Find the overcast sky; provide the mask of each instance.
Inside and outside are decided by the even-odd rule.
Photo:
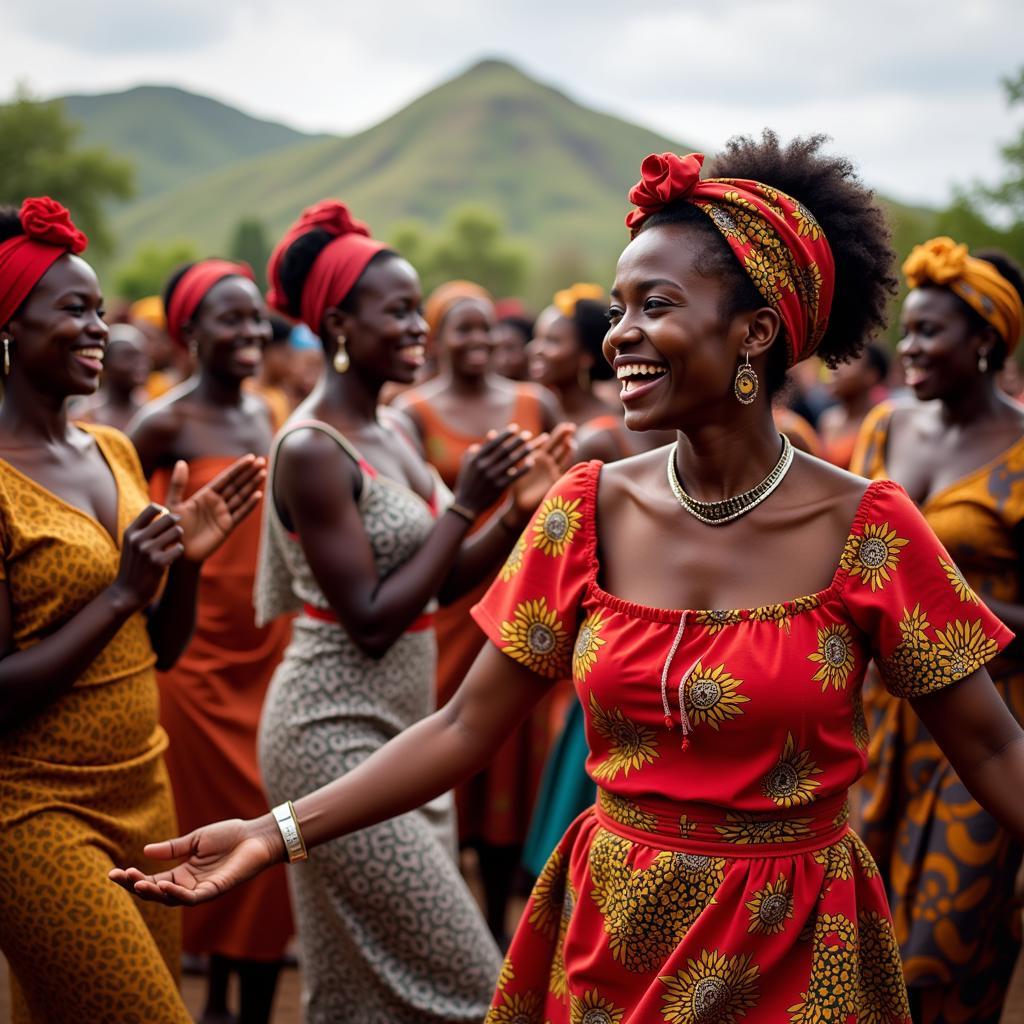
[[[9,97],[19,80],[41,95],[112,91],[142,83],[173,84],[215,97],[251,113],[310,130],[351,133],[369,126],[486,55],[503,57],[586,104],[612,112],[712,152],[730,135],[772,126],[785,135],[824,130],[860,166],[864,179],[890,195],[910,201],[942,203],[955,184],[999,176],[999,145],[1020,130],[1024,109],[1009,112],[999,80],[1024,65],[1024,4],[1019,0],[742,0],[694,3],[689,0],[433,0],[428,4],[406,0],[245,0],[10,0],[4,6],[4,57],[0,70],[0,92]]]

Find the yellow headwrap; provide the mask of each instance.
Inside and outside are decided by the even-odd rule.
[[[997,330],[1010,352],[1017,346],[1024,321],[1024,305],[1016,289],[992,264],[969,255],[967,244],[956,244],[950,237],[941,236],[915,247],[903,263],[902,270],[909,287],[915,288],[930,284],[947,287]]]
[[[558,291],[553,298],[553,304],[564,317],[571,319],[575,314],[577,303],[582,300],[603,301],[605,297],[604,289],[599,285],[591,283],[575,283],[570,288]]]
[[[134,302],[129,309],[129,316],[134,320],[141,320],[160,329],[166,329],[165,312],[162,297],[153,295],[145,297]]]
[[[475,283],[463,280],[454,280],[441,285],[432,292],[424,306],[424,318],[427,322],[431,339],[435,338],[445,317],[458,303],[468,300],[481,302],[492,307],[494,300],[488,291]]]

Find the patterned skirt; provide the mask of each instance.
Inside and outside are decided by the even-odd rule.
[[[825,800],[785,817],[724,811],[663,801],[639,805],[599,789],[597,804],[574,822],[539,877],[504,964],[486,1024],[532,1022],[558,1024],[709,1024],[764,1024],[848,1021],[907,1024],[910,1016],[897,946],[882,884],[869,853],[848,826],[845,800]]]

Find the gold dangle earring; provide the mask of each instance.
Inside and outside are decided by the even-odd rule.
[[[333,361],[333,366],[336,372],[340,374],[346,373],[350,366],[350,358],[346,346],[346,338],[343,334],[339,334],[336,339],[337,346]]]
[[[734,393],[737,401],[744,405],[752,404],[758,395],[759,387],[759,378],[750,364],[748,351],[745,355],[745,363],[738,367],[734,382]]]
[[[10,374],[10,355],[9,348],[10,340],[6,335],[3,339],[3,373],[5,377]]]

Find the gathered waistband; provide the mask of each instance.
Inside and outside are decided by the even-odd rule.
[[[701,804],[649,799],[638,800],[628,799],[599,788],[594,810],[597,821],[605,829],[637,843],[679,852],[741,858],[786,856],[822,849],[839,841],[848,831],[849,806],[845,792],[807,806],[791,808],[782,813],[753,813]]]
[[[339,621],[335,613],[331,610],[318,607],[308,603],[303,603],[303,613],[307,616],[316,620],[335,623]],[[420,615],[406,628],[405,632],[422,632],[434,628],[434,614],[428,612]]]

